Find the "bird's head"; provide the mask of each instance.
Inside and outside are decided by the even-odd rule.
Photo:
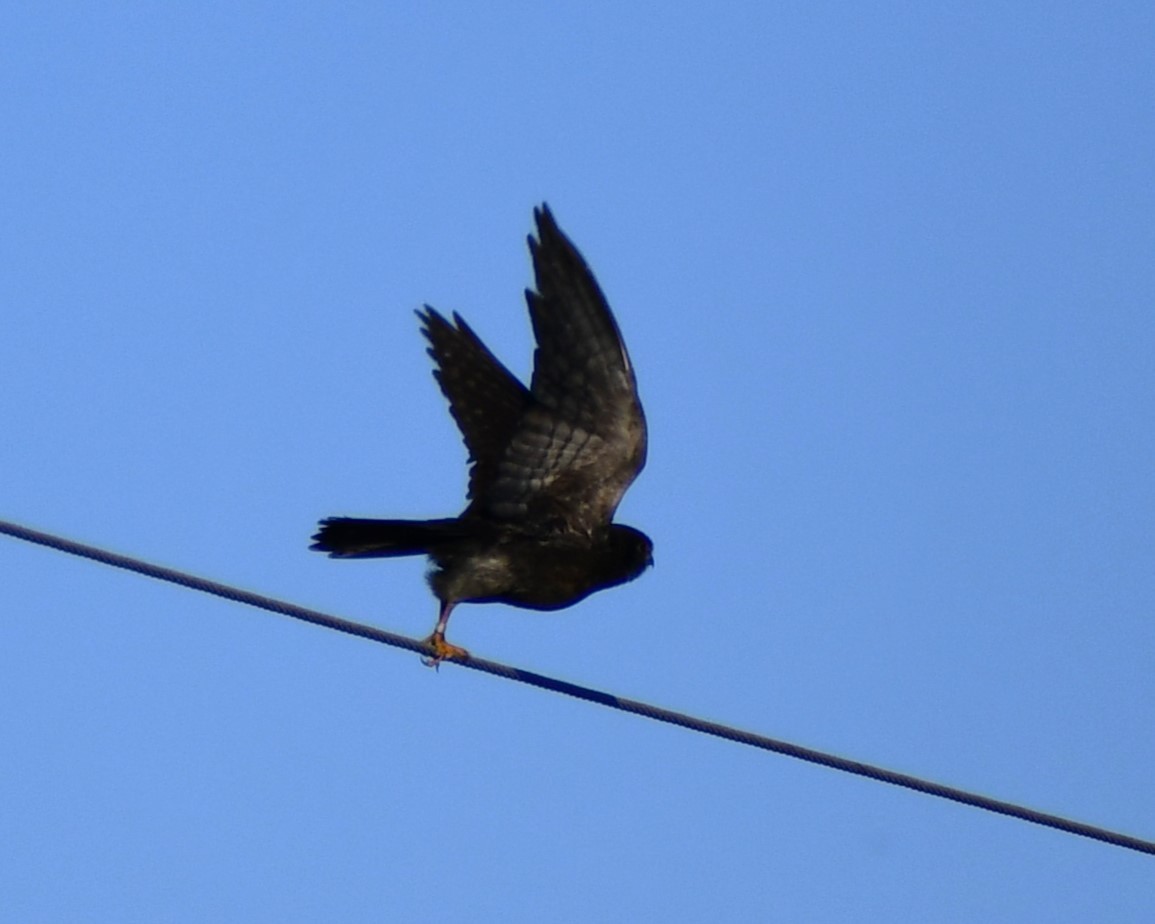
[[[609,533],[609,543],[615,565],[620,568],[620,581],[624,583],[640,576],[645,569],[653,565],[653,544],[650,538],[635,528],[619,524],[612,524]]]

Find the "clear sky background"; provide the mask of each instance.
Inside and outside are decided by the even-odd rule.
[[[1137,835],[1155,838],[1155,11],[1152,4],[227,3],[8,4],[0,16],[0,517],[417,637],[429,633],[437,611],[417,560],[335,562],[306,550],[316,519],[329,514],[451,516],[463,506],[466,454],[433,380],[413,310],[424,302],[462,313],[515,373],[528,374],[532,344],[523,302],[532,207],[545,199],[596,270],[629,342],[651,428],[650,462],[618,514],[655,537],[657,566],[638,581],[553,615],[478,605],[457,611],[450,638],[476,654]],[[410,655],[3,538],[0,542],[0,917],[7,921],[1151,921],[1155,859],[630,717]]]

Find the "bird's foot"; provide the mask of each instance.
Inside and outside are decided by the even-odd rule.
[[[433,651],[433,657],[422,657],[422,663],[428,667],[432,667],[436,669],[443,660],[456,660],[461,661],[468,660],[470,656],[466,649],[448,643],[443,634],[436,631],[424,641]]]

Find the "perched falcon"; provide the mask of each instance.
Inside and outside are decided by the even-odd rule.
[[[453,608],[460,602],[499,602],[541,611],[568,607],[596,591],[636,579],[652,562],[652,540],[635,528],[611,522],[617,506],[646,461],[647,434],[632,365],[613,314],[585,260],[558,227],[547,205],[535,210],[537,237],[528,238],[538,288],[525,292],[537,346],[529,390],[499,362],[458,314],[450,321],[429,306],[419,313],[438,381],[470,454],[468,505],[460,517],[426,520],[331,518],[322,521],[311,548],[341,559],[428,554],[432,565],[428,580],[440,603],[439,619],[429,640],[434,664],[445,658],[467,659],[468,652],[445,641],[445,630]]]

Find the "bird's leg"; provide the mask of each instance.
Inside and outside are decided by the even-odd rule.
[[[434,653],[433,657],[422,658],[422,662],[427,666],[436,668],[442,660],[466,660],[470,657],[468,651],[463,648],[448,643],[445,638],[445,632],[449,618],[454,606],[454,602],[442,601],[438,622],[433,632],[425,641],[432,649]]]

